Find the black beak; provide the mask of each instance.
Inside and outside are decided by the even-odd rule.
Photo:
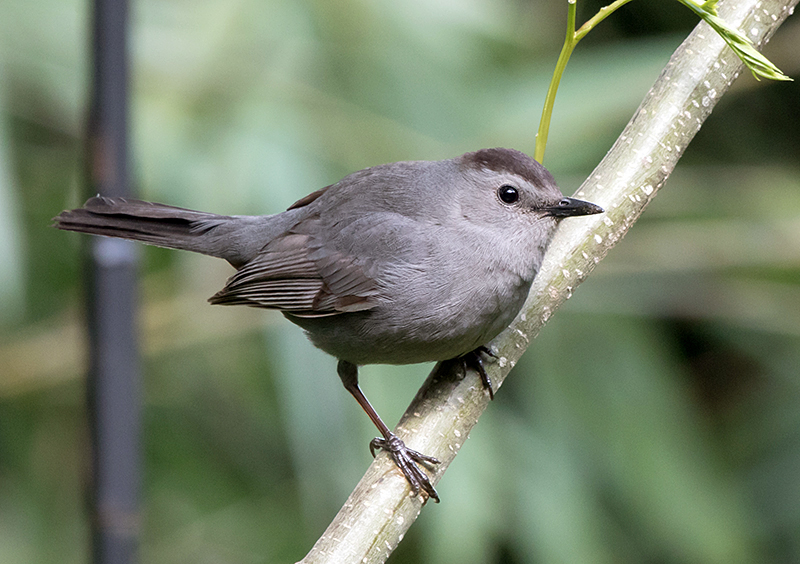
[[[554,206],[543,209],[550,216],[559,218],[577,216],[589,215],[603,213],[604,209],[592,203],[581,200],[564,197]]]

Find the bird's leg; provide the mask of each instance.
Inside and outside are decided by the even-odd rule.
[[[459,357],[460,362],[465,374],[466,374],[468,366],[472,366],[478,374],[484,387],[489,393],[490,400],[493,400],[494,394],[492,382],[484,367],[482,353],[494,358],[498,358],[490,349],[485,346],[479,346],[479,347]]]
[[[339,360],[337,370],[344,386],[353,396],[375,425],[383,436],[373,439],[370,443],[370,450],[373,456],[378,449],[386,450],[406,478],[415,494],[422,490],[431,498],[439,503],[439,497],[428,477],[416,464],[430,465],[438,464],[439,460],[433,457],[422,454],[407,447],[402,440],[390,431],[362,392],[358,383],[358,369],[356,365],[344,360]]]

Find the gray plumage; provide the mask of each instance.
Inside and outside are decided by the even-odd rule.
[[[270,216],[225,216],[140,201],[95,197],[80,209],[64,212],[54,219],[60,229],[131,239],[159,246],[194,251],[222,258],[238,269],[220,292],[210,298],[212,304],[245,305],[282,310],[290,320],[304,328],[316,346],[337,357],[358,364],[380,363],[401,364],[451,359],[486,343],[508,325],[523,304],[559,218],[549,211],[564,198],[547,170],[521,152],[505,149],[487,149],[444,161],[400,162],[372,167],[347,176],[339,182],[304,198],[285,212]],[[519,200],[510,206],[499,199],[496,191],[507,184],[520,190]]]
[[[548,170],[518,150],[484,149],[449,160],[400,162],[360,170],[323,189],[306,196],[284,212],[269,216],[225,216],[139,201],[98,197],[88,200],[83,208],[62,213],[54,219],[56,228],[135,240],[155,245],[198,252],[225,259],[238,270],[210,300],[211,304],[244,305],[281,310],[289,320],[304,328],[314,345],[350,365],[379,363],[402,364],[453,359],[482,348],[511,322],[522,306],[560,218],[603,211],[592,204],[563,197]],[[358,383],[350,384],[340,361],[340,375],[351,393]],[[409,472],[398,462],[414,487]],[[435,497],[432,485],[424,489]]]

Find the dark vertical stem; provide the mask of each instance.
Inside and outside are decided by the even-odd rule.
[[[97,564],[130,564],[137,561],[139,512],[140,424],[139,394],[140,375],[135,326],[136,292],[136,252],[131,242],[93,237],[90,243],[88,317],[91,348],[88,388],[92,450],[91,502],[93,561]],[[93,73],[90,111],[87,135],[87,170],[91,192],[109,196],[129,196],[127,152],[128,118],[127,0],[95,0],[93,28]]]

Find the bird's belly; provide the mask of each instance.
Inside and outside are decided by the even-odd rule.
[[[521,308],[528,294],[530,283],[523,281],[516,285],[505,285],[502,292],[485,290],[472,296],[460,296],[442,301],[430,300],[424,308],[418,303],[387,302],[367,311],[347,313],[321,318],[299,318],[287,315],[290,320],[305,329],[314,345],[337,358],[359,365],[370,364],[409,364],[445,360],[457,357],[487,343],[509,325]]]

